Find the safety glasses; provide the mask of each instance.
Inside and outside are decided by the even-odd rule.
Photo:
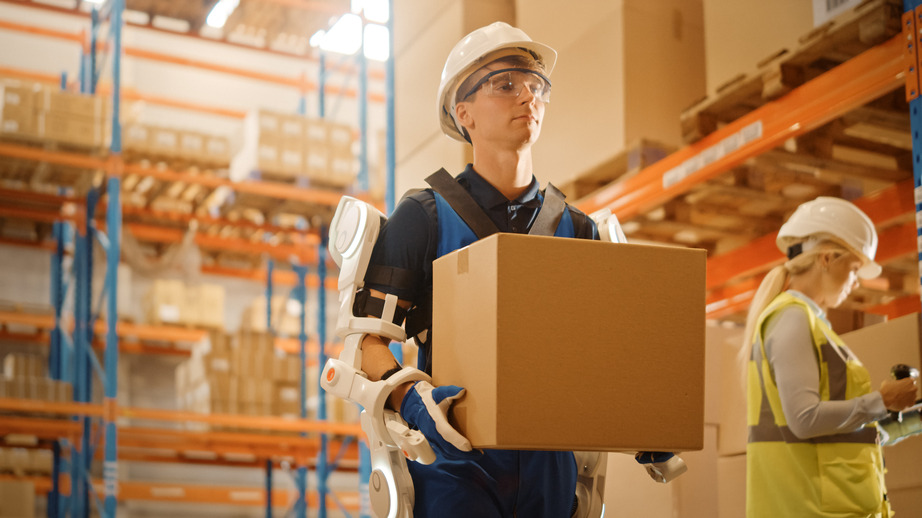
[[[551,87],[549,79],[537,71],[521,68],[507,68],[490,72],[473,85],[471,89],[463,96],[462,101],[466,100],[482,87],[485,94],[492,97],[511,98],[517,98],[525,86],[539,102],[549,103]]]

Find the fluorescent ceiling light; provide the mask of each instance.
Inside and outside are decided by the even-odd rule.
[[[387,27],[375,24],[367,24],[365,28],[364,53],[366,58],[378,61],[386,61],[389,56],[389,40]]]
[[[364,16],[369,21],[385,24],[389,18],[389,0],[351,0],[351,11],[358,14],[364,10]]]
[[[211,27],[220,28],[224,26],[231,13],[235,10],[239,3],[239,0],[219,0],[212,9],[206,19],[206,24]]]

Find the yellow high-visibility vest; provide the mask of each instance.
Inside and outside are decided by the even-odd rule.
[[[814,518],[888,518],[892,515],[886,495],[883,464],[876,423],[869,424],[853,432],[803,439],[796,437],[787,426],[772,368],[765,359],[763,327],[768,318],[783,308],[800,305],[807,314],[819,367],[819,388],[822,401],[847,400],[871,393],[870,377],[866,368],[844,349],[844,343],[805,301],[785,292],[776,297],[760,316],[753,341],[753,354],[748,366],[748,400],[747,419],[749,430],[747,449],[747,518]]]

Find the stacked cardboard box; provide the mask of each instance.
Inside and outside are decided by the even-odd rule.
[[[69,402],[73,401],[72,385],[68,383],[47,377],[46,372],[47,361],[43,356],[17,353],[9,353],[3,359],[3,369],[0,378],[0,398],[16,398],[55,402]]]
[[[36,108],[39,113],[37,123],[37,132],[40,138],[53,142],[85,148],[102,148],[107,145],[109,129],[108,111],[108,101],[101,97],[43,88],[36,98]]]
[[[0,482],[0,518],[33,518],[35,514],[36,497],[34,483],[30,481],[20,481],[4,480]]]
[[[109,124],[108,117],[108,102],[102,97],[88,95],[53,89],[32,83],[7,80],[0,84],[0,135],[6,138],[43,142],[49,142],[82,148],[98,149],[107,145]]]
[[[231,178],[237,180],[247,178],[255,171],[259,171],[263,176],[287,180],[305,179],[314,184],[343,186],[351,184],[355,180],[356,164],[353,148],[354,140],[352,129],[348,126],[302,116],[255,109],[248,114],[244,122],[243,147],[231,162]]]
[[[180,408],[205,413],[222,413],[263,416],[274,415],[300,418],[300,360],[296,357],[282,354],[274,348],[274,338],[269,334],[245,332],[238,333],[234,344],[225,333],[211,332],[208,342],[194,348],[191,357],[177,367],[176,376],[177,403]],[[206,429],[203,424],[191,424],[194,429]]]
[[[8,80],[0,85],[0,134],[3,138],[26,139],[37,139],[38,113],[35,106],[35,98],[41,90],[41,86],[31,83]]]
[[[274,295],[272,299],[272,314],[271,329],[277,336],[297,337],[300,332],[300,320],[301,306],[299,302],[285,295]],[[242,330],[259,333],[269,332],[269,327],[267,327],[266,302],[265,296],[259,296],[253,300],[243,313],[240,324]]]
[[[349,126],[337,124],[330,124],[328,142],[329,150],[329,162],[327,175],[323,178],[324,182],[339,187],[351,185],[356,181],[358,166],[354,150],[355,140],[352,130]]]
[[[0,447],[0,473],[11,473],[17,476],[34,475],[49,475],[52,471],[53,457],[51,451],[46,449],[26,448]]]
[[[225,291],[223,286],[205,283],[189,285],[178,279],[157,279],[152,284],[142,303],[146,322],[153,324],[163,324],[186,325],[213,328],[221,328],[224,324],[224,305]]]
[[[134,122],[125,124],[122,129],[123,152],[134,157],[170,161],[180,161],[184,163],[220,167],[226,167],[230,161],[230,146],[227,137],[200,132],[158,126]]]

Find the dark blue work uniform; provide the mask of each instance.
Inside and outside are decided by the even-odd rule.
[[[492,517],[569,518],[574,496],[577,474],[574,458],[571,452],[485,450],[484,454],[474,461],[438,460],[430,465],[408,462],[415,489],[414,515],[419,518]],[[414,279],[398,289],[366,278],[368,287],[397,296],[430,311],[432,283],[432,263],[436,258],[476,241],[476,236],[445,200],[430,188],[404,198],[384,226],[375,246],[369,271],[381,266],[398,269]],[[456,178],[501,232],[527,233],[537,217],[543,198],[536,179],[518,199],[510,201],[469,166]],[[597,228],[583,212],[567,206],[559,222],[555,236],[598,239]],[[431,346],[426,335],[420,346],[418,367],[431,374]]]

